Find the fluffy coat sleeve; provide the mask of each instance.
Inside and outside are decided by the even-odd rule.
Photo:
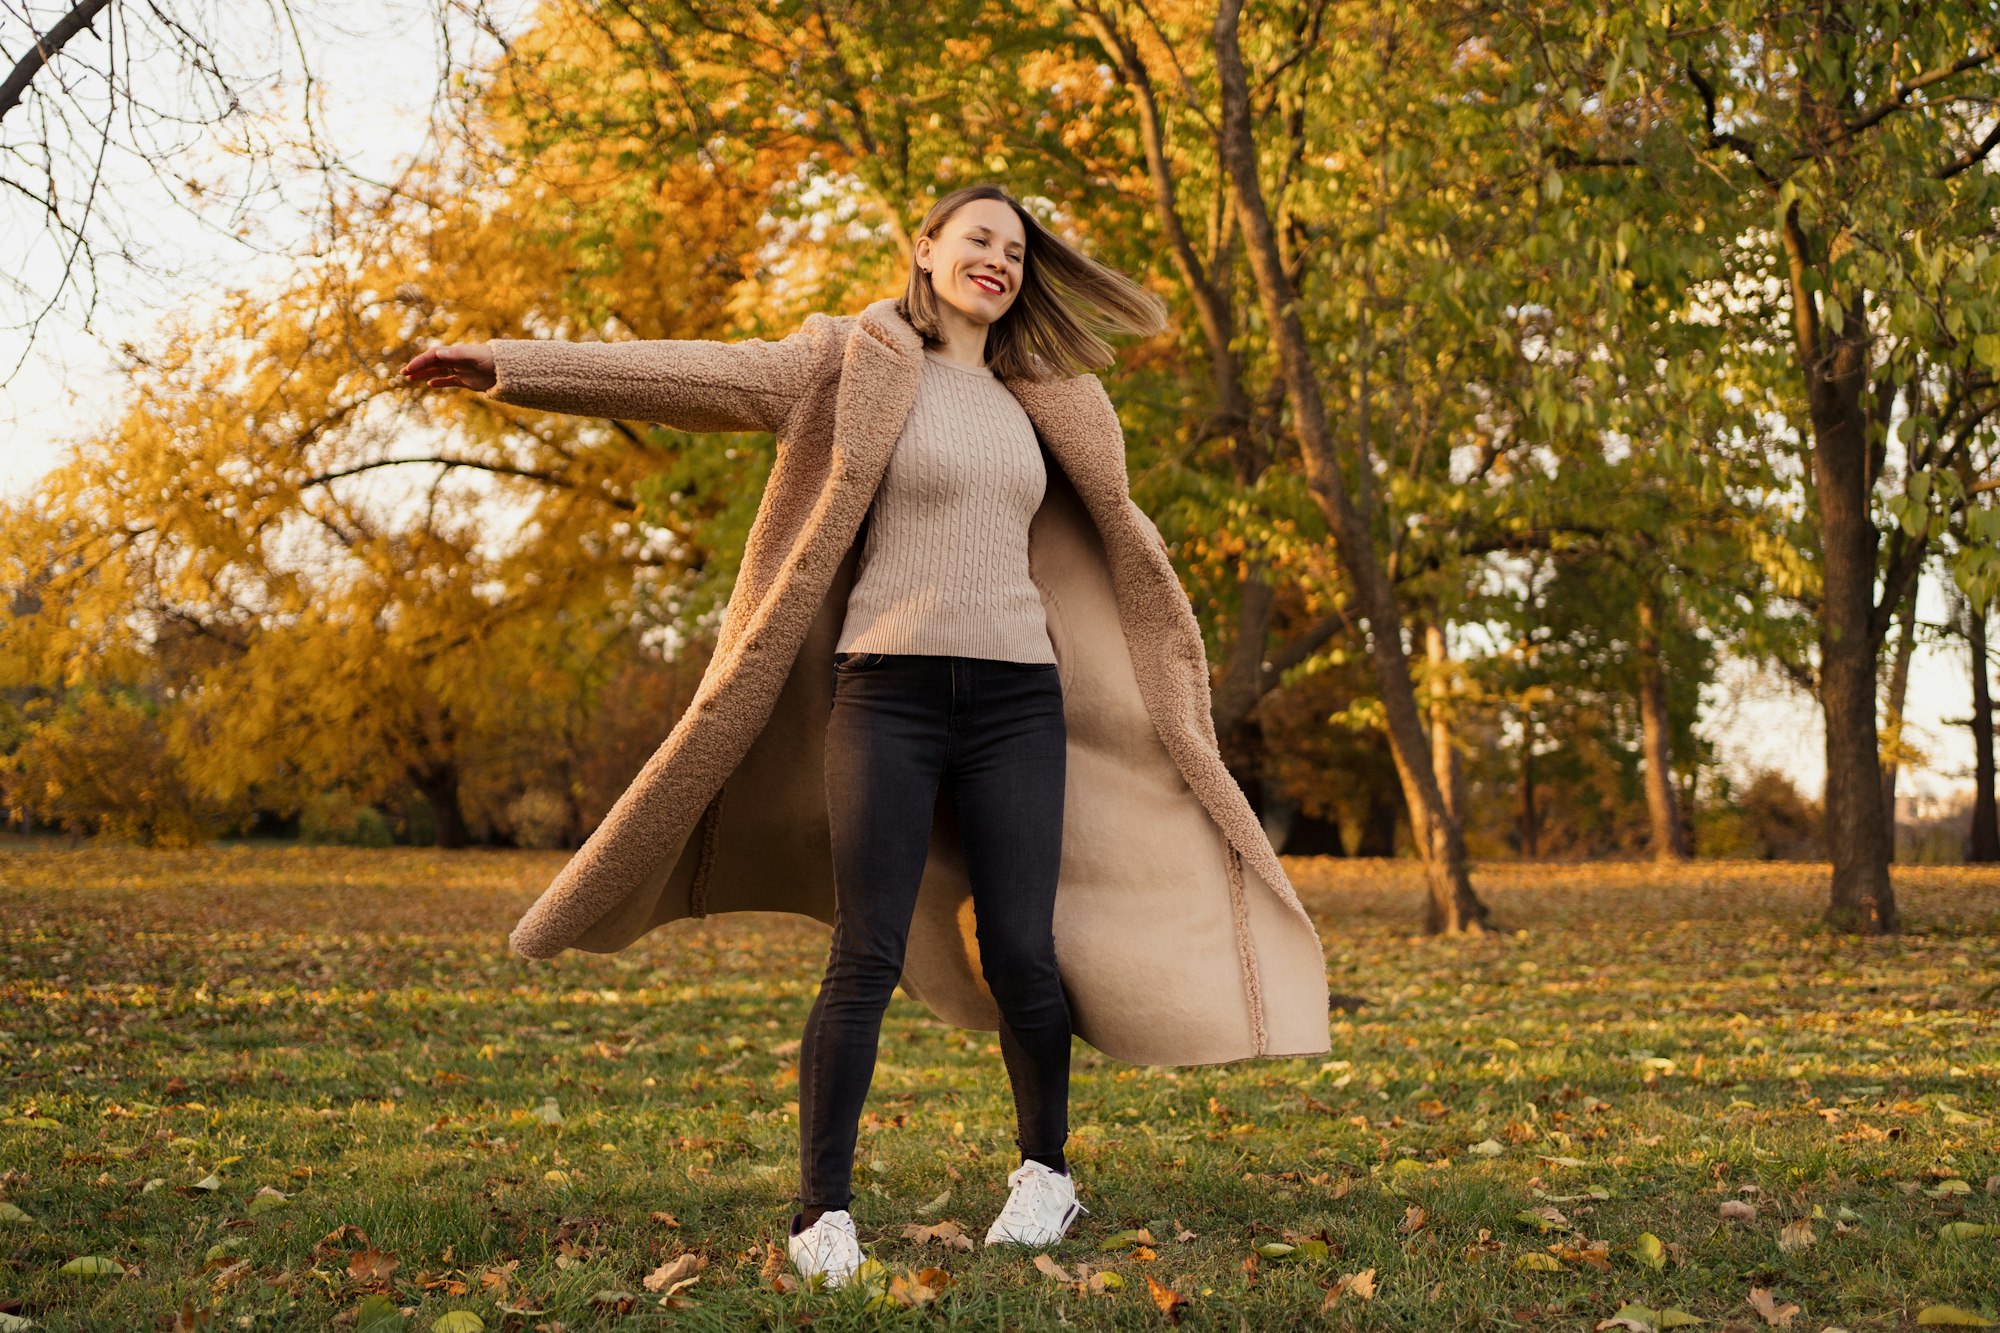
[[[598,342],[535,339],[490,341],[497,383],[486,394],[492,400],[540,410],[654,423],[686,431],[778,431],[813,380],[826,348],[829,317],[816,312],[794,333],[781,340],[645,340]]]

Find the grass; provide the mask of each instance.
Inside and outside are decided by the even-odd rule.
[[[449,1311],[473,1311],[488,1329],[829,1327],[1110,1328],[1188,1328],[1591,1329],[1629,1303],[1682,1309],[1716,1328],[1900,1329],[1941,1303],[2000,1319],[2000,1238],[1944,1239],[1947,1222],[2000,1223],[2000,1012],[1995,1006],[2000,871],[1912,867],[1896,877],[1907,933],[1875,941],[1818,929],[1823,866],[1481,866],[1477,882],[1507,933],[1455,943],[1416,937],[1420,883],[1411,865],[1299,860],[1290,869],[1321,926],[1334,991],[1364,1003],[1334,1015],[1330,1057],[1174,1069],[1125,1066],[1077,1043],[1069,1158],[1090,1212],[1051,1254],[1068,1283],[1022,1253],[904,1239],[904,1225],[953,1221],[979,1239],[1014,1167],[1012,1107],[993,1034],[945,1027],[898,993],[858,1148],[854,1215],[899,1296],[786,1290],[783,1232],[796,1179],[796,1043],[824,959],[825,927],[789,915],[743,914],[669,926],[624,953],[533,963],[506,955],[504,933],[562,862],[560,854],[237,848],[181,853],[89,849],[0,851],[0,1196],[29,1219],[0,1224],[0,1309],[44,1329],[325,1328],[366,1309],[410,1310],[379,1325],[424,1330]],[[663,1300],[644,1278],[683,1254],[696,1280]],[[116,1259],[123,1276],[62,1273],[80,1255]],[[1660,1238],[1662,1267],[1641,1261],[1640,1233]],[[1721,1218],[1726,1200],[1752,1203],[1754,1221]],[[1152,1243],[1104,1244],[1142,1227]]]

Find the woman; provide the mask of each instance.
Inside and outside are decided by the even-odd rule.
[[[897,982],[955,1023],[997,1030],[1015,1099],[1021,1159],[986,1243],[1054,1244],[1081,1210],[1064,1156],[1071,1032],[1127,1059],[1185,1062],[1326,1051],[1324,967],[1315,932],[1215,749],[1200,634],[1158,535],[1125,493],[1122,441],[1094,375],[1063,373],[1110,358],[1095,330],[1153,334],[1165,323],[1159,299],[1048,233],[1001,188],[976,185],[945,196],[923,221],[905,295],[848,318],[815,315],[785,341],[590,344],[519,340],[432,349],[403,368],[410,379],[491,391],[502,402],[710,429],[769,429],[779,446],[708,678],[660,751],[514,933],[516,949],[543,958],[570,946],[610,951],[675,918],[767,906],[831,917],[834,939],[800,1049],[800,1185],[789,1250],[800,1272],[838,1286],[863,1261],[848,1203],[858,1121],[872,1076],[882,1016]],[[1106,1009],[1131,1010],[1133,950],[1172,957],[1186,985],[1146,1000],[1156,1018]],[[1058,916],[1087,916],[1063,947],[1101,960],[1102,988],[1057,966]],[[799,755],[817,741],[822,763],[809,792],[798,779]],[[1083,813],[1089,842],[1065,846],[1065,813]],[[1132,919],[1139,894],[1165,911],[1159,924]],[[1093,765],[1087,790],[1068,780],[1072,755]],[[1220,930],[1234,938],[1235,959],[1215,956]],[[831,879],[830,912],[810,886]],[[1066,987],[1093,1002],[1073,1011]]]

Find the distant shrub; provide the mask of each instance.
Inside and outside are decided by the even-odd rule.
[[[1726,780],[1720,780],[1696,818],[1696,854],[1712,858],[1766,860],[1811,860],[1825,857],[1821,804],[1808,799],[1784,773],[1767,769],[1755,772],[1740,793],[1732,791]]]
[[[524,792],[507,806],[506,811],[516,845],[523,848],[552,849],[563,845],[571,819],[569,803],[562,795],[546,787],[533,787]]]
[[[391,802],[391,824],[398,841],[407,845],[427,847],[435,846],[437,841],[437,823],[435,810],[430,801],[421,793],[411,788]]]
[[[197,792],[167,745],[160,706],[135,691],[81,689],[37,718],[16,717],[8,728],[15,748],[0,757],[0,802],[17,817],[82,837],[160,847],[199,847],[244,813],[217,806]]]
[[[300,840],[306,843],[374,847],[388,847],[394,843],[388,819],[372,806],[360,802],[348,791],[336,790],[317,794],[308,800],[299,817]]]

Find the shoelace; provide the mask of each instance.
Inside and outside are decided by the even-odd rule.
[[[1060,1189],[1052,1173],[1031,1172],[1021,1178],[1020,1184],[1026,1185],[1025,1189],[1017,1188],[1002,1211],[1001,1220],[1005,1226],[1021,1226],[1035,1222],[1040,1200],[1046,1196],[1053,1202],[1061,1199]],[[1075,1206],[1081,1213],[1089,1212],[1078,1202]]]
[[[800,1233],[803,1255],[813,1267],[827,1268],[835,1258],[839,1258],[844,1268],[852,1256],[847,1254],[843,1240],[849,1233],[831,1222],[822,1228],[816,1222],[814,1227],[807,1228]]]

